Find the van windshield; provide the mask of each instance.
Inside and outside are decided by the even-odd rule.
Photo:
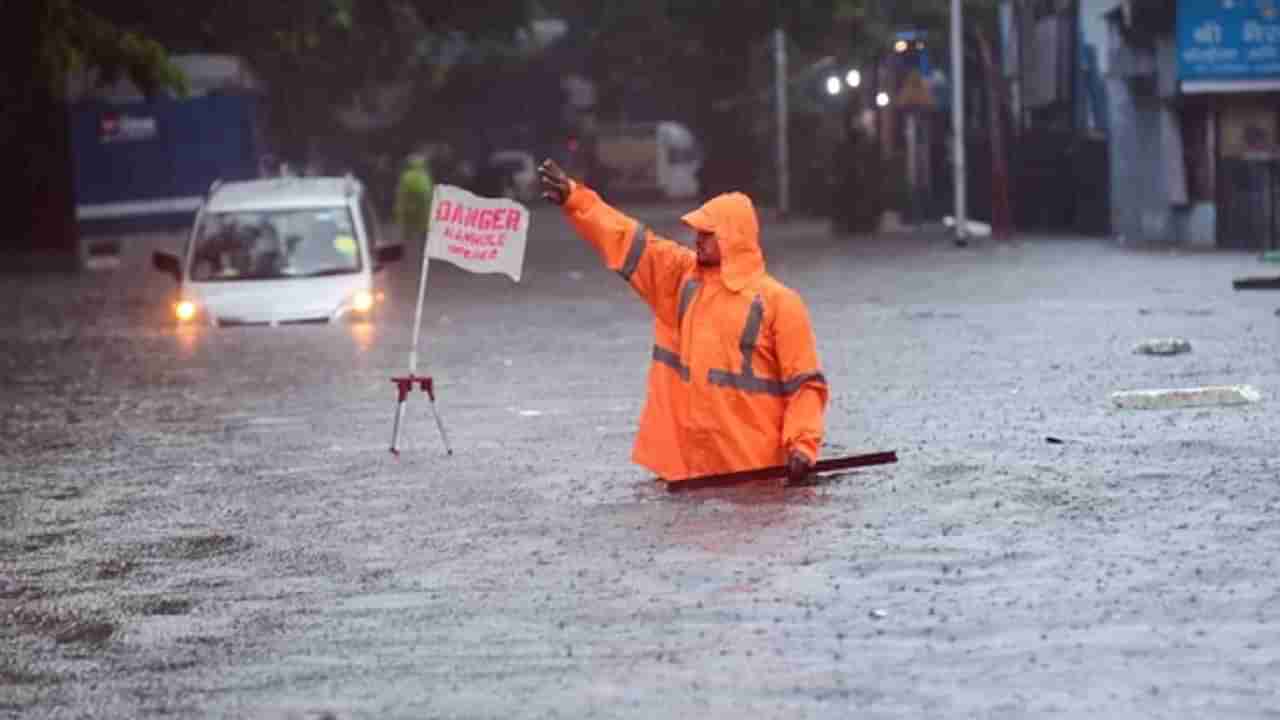
[[[200,282],[307,277],[355,273],[361,270],[361,259],[353,222],[347,207],[254,211],[216,212],[203,214],[194,239],[191,270],[192,280]]]

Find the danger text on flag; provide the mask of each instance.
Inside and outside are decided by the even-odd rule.
[[[445,185],[436,188],[428,244],[430,256],[448,261],[471,272],[484,273],[501,272],[519,282],[528,227],[528,210],[518,203],[505,199],[483,198],[456,187]]]

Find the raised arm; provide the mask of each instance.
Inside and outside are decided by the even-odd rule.
[[[544,189],[544,197],[561,205],[567,218],[578,233],[596,249],[606,267],[618,273],[650,306],[659,320],[673,327],[678,325],[678,307],[679,285],[686,272],[696,264],[696,256],[692,250],[658,236],[643,225],[605,203],[598,194],[581,184],[570,180],[552,161],[546,161],[539,169]]]

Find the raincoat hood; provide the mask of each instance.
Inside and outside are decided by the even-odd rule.
[[[765,260],[759,241],[759,228],[757,215],[752,202],[745,194],[735,192],[718,195],[699,208],[683,216],[682,221],[696,230],[713,233],[718,238],[721,254],[721,277],[724,285],[734,292],[741,291],[765,273]]]

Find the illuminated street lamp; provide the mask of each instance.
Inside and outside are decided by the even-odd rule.
[[[890,102],[890,97],[888,93],[881,91],[876,96],[876,105],[882,108],[888,106]]]
[[[899,53],[903,53],[907,51],[908,47],[908,42],[904,39],[900,39],[895,42],[894,47],[895,52]]]
[[[850,69],[845,77],[846,84],[851,88],[858,88],[861,83],[861,73],[856,69]]]
[[[826,83],[826,90],[828,94],[834,96],[839,94],[842,89],[842,84],[840,80],[837,76],[832,75],[827,78]]]

